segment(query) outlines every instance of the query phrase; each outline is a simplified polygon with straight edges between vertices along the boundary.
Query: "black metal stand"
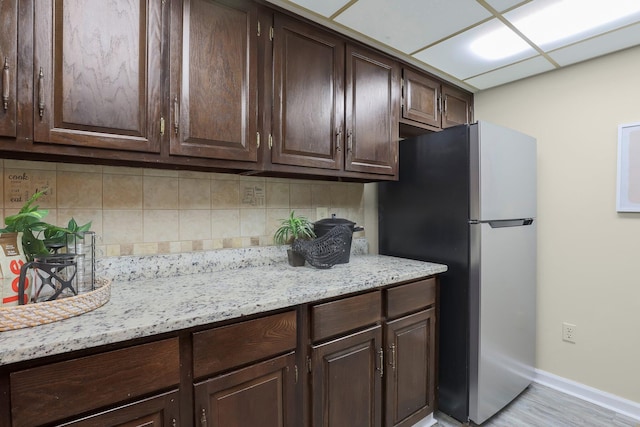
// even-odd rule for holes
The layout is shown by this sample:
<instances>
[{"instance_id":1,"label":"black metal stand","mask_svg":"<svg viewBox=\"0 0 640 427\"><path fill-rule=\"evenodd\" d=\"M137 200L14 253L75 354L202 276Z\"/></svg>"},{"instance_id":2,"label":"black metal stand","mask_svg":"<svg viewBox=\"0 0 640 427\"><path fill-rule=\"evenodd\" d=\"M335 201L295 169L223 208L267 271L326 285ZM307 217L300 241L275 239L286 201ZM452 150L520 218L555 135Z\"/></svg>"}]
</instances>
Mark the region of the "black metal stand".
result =
<instances>
[{"instance_id":1,"label":"black metal stand","mask_svg":"<svg viewBox=\"0 0 640 427\"><path fill-rule=\"evenodd\" d=\"M69 290L73 295L77 295L77 290L74 286L74 281L77 271L77 267L75 259L75 254L57 254L38 258L34 261L28 262L21 267L18 290L18 299L20 305L24 304L25 284L28 269L33 268L41 282L41 284L34 294L33 300L36 301L44 288L49 287L55 292L45 300L50 301L57 299L65 290Z\"/></svg>"}]
</instances>

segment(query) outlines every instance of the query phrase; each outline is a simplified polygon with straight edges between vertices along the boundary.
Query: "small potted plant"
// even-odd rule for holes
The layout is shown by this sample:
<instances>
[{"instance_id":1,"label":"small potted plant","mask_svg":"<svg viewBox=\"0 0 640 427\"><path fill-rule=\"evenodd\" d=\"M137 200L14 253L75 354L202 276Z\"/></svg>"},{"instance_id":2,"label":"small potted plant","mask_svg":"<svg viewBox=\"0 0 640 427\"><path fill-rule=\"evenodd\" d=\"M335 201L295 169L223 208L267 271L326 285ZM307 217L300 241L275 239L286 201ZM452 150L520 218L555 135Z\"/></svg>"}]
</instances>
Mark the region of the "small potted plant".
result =
<instances>
[{"instance_id":1,"label":"small potted plant","mask_svg":"<svg viewBox=\"0 0 640 427\"><path fill-rule=\"evenodd\" d=\"M33 203L40 197L46 193L48 189L44 189L33 194L17 214L5 217L5 228L0 229L0 233L22 233L21 239L24 253L27 261L32 261L35 256L49 254L51 249L63 247L66 243L67 235L76 235L80 236L91 227L91 222L81 226L79 226L73 218L69 222L67 228L56 226L42 221L50 212L46 209L41 209Z\"/></svg>"},{"instance_id":2,"label":"small potted plant","mask_svg":"<svg viewBox=\"0 0 640 427\"><path fill-rule=\"evenodd\" d=\"M295 215L295 211L291 211L290 216L287 218L279 220L281 221L280 227L276 231L274 235L274 243L281 245L287 244L290 245L295 239L311 239L315 238L313 223L304 216ZM294 251L293 252L290 247L287 251L289 264L293 266L303 266L305 262L304 256Z\"/></svg>"}]
</instances>

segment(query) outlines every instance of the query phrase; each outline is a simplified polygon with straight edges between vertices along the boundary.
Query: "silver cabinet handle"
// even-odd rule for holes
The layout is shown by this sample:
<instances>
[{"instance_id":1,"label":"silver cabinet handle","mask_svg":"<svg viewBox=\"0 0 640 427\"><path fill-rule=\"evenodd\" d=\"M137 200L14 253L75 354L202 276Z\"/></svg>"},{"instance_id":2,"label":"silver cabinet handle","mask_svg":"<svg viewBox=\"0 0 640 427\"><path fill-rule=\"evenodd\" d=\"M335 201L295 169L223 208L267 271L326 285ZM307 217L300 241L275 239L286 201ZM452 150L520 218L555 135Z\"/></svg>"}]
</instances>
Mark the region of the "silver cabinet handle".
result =
<instances>
[{"instance_id":1,"label":"silver cabinet handle","mask_svg":"<svg viewBox=\"0 0 640 427\"><path fill-rule=\"evenodd\" d=\"M178 135L179 127L179 110L178 99L177 94L174 98L174 125L175 135Z\"/></svg>"},{"instance_id":2,"label":"silver cabinet handle","mask_svg":"<svg viewBox=\"0 0 640 427\"><path fill-rule=\"evenodd\" d=\"M381 378L384 376L384 352L382 348L380 348L378 352L379 360L379 368L377 369Z\"/></svg>"},{"instance_id":3,"label":"silver cabinet handle","mask_svg":"<svg viewBox=\"0 0 640 427\"><path fill-rule=\"evenodd\" d=\"M391 358L390 363L391 369L395 371L396 369L396 348L395 344L391 344L390 346Z\"/></svg>"},{"instance_id":4,"label":"silver cabinet handle","mask_svg":"<svg viewBox=\"0 0 640 427\"><path fill-rule=\"evenodd\" d=\"M6 56L3 68L3 79L2 77L3 85L2 98L3 104L4 111L8 110L9 94L10 77L9 72L8 58Z\"/></svg>"},{"instance_id":5,"label":"silver cabinet handle","mask_svg":"<svg viewBox=\"0 0 640 427\"><path fill-rule=\"evenodd\" d=\"M44 75L42 67L40 67L38 78L38 101L39 117L42 118L43 116L44 111L45 107L44 96Z\"/></svg>"},{"instance_id":6,"label":"silver cabinet handle","mask_svg":"<svg viewBox=\"0 0 640 427\"><path fill-rule=\"evenodd\" d=\"M341 151L342 130L343 129L339 129L336 136L336 151L339 152Z\"/></svg>"},{"instance_id":7,"label":"silver cabinet handle","mask_svg":"<svg viewBox=\"0 0 640 427\"><path fill-rule=\"evenodd\" d=\"M347 148L349 152L351 152L353 148L353 131L350 129L347 134L347 138L348 144Z\"/></svg>"},{"instance_id":8,"label":"silver cabinet handle","mask_svg":"<svg viewBox=\"0 0 640 427\"><path fill-rule=\"evenodd\" d=\"M201 427L207 427L207 419L205 409L202 409L201 411L201 415L200 419Z\"/></svg>"}]
</instances>

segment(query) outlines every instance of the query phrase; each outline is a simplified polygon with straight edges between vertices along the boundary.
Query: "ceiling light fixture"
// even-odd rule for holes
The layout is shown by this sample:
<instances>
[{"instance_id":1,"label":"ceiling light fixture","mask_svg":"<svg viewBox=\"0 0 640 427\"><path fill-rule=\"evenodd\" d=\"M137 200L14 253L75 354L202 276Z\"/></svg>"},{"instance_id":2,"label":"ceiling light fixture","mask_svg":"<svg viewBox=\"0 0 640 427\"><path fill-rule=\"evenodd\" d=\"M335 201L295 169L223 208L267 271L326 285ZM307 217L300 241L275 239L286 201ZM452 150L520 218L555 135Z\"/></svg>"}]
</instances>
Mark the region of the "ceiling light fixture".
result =
<instances>
[{"instance_id":1,"label":"ceiling light fixture","mask_svg":"<svg viewBox=\"0 0 640 427\"><path fill-rule=\"evenodd\" d=\"M514 26L535 44L541 46L592 30L640 11L640 2L636 0L610 0L606 1L561 0L512 22ZM474 54L489 60L497 60L513 56L526 50L531 46L505 25L500 29L487 34L476 39L469 47Z\"/></svg>"},{"instance_id":2,"label":"ceiling light fixture","mask_svg":"<svg viewBox=\"0 0 640 427\"><path fill-rule=\"evenodd\" d=\"M492 60L498 60L513 56L530 48L530 45L513 31L507 27L503 27L478 38L471 43L470 48L473 53L485 59Z\"/></svg>"}]
</instances>

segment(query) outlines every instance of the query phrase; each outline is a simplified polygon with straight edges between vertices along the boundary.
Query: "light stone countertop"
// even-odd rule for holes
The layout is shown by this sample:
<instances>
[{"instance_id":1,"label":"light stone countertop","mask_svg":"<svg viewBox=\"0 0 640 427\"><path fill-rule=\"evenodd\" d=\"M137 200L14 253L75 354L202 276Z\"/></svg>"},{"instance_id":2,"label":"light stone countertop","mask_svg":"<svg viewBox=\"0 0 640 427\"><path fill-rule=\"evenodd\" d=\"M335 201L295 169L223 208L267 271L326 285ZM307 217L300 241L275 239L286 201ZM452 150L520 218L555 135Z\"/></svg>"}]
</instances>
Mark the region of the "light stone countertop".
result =
<instances>
[{"instance_id":1,"label":"light stone countertop","mask_svg":"<svg viewBox=\"0 0 640 427\"><path fill-rule=\"evenodd\" d=\"M44 325L0 333L0 365L68 352L168 332L292 306L313 301L347 294L444 272L448 268L444 265L376 255L352 255L349 263L336 265L329 269L318 269L308 266L295 268L288 265L284 256L270 257L268 262L256 263L240 267L173 276L122 280L116 273L113 279L110 301L94 311L75 317ZM149 272L149 265L139 270ZM191 261L192 265L198 266L199 262Z\"/></svg>"}]
</instances>

